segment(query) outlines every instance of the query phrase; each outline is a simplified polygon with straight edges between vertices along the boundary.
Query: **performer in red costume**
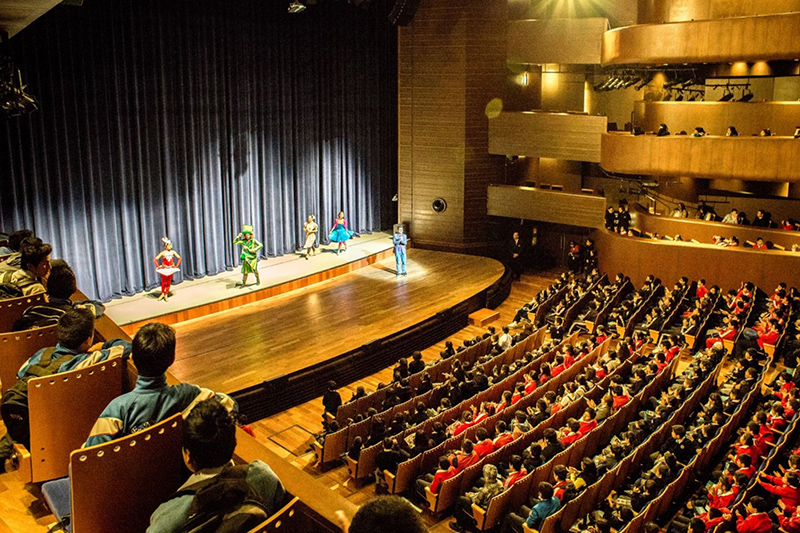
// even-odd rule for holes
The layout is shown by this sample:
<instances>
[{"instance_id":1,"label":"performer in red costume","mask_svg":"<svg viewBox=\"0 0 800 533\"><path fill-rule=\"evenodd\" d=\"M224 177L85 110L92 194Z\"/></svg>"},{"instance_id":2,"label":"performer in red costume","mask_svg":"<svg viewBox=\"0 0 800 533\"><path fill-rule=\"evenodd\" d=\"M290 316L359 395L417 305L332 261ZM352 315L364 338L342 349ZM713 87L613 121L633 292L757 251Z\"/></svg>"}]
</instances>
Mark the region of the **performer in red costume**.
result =
<instances>
[{"instance_id":1,"label":"performer in red costume","mask_svg":"<svg viewBox=\"0 0 800 533\"><path fill-rule=\"evenodd\" d=\"M158 299L168 301L169 292L173 275L179 271L179 266L182 260L181 256L172 249L172 243L167 237L163 237L164 249L154 259L154 263L158 272L161 276L161 293ZM159 265L159 258L161 262Z\"/></svg>"}]
</instances>

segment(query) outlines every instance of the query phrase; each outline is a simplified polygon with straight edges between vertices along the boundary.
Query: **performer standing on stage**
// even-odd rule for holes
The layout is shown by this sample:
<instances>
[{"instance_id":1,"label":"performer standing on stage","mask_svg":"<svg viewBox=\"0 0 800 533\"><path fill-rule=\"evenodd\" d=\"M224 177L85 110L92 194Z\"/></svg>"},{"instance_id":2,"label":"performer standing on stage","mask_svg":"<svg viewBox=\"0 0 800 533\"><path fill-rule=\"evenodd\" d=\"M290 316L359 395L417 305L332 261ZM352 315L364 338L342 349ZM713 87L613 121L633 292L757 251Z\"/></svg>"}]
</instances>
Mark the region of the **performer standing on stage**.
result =
<instances>
[{"instance_id":1,"label":"performer standing on stage","mask_svg":"<svg viewBox=\"0 0 800 533\"><path fill-rule=\"evenodd\" d=\"M329 238L331 242L338 242L337 255L339 255L343 245L346 252L347 246L346 241L353 237L354 232L347 229L347 224L345 218L344 212L340 211L337 218L334 223L334 225L329 234Z\"/></svg>"},{"instance_id":2,"label":"performer standing on stage","mask_svg":"<svg viewBox=\"0 0 800 533\"><path fill-rule=\"evenodd\" d=\"M303 228L306 235L306 239L303 248L306 250L305 259L308 260L310 254L316 255L316 248L315 248L318 230L318 225L316 224L314 215L309 215L308 220L304 223Z\"/></svg>"},{"instance_id":3,"label":"performer standing on stage","mask_svg":"<svg viewBox=\"0 0 800 533\"><path fill-rule=\"evenodd\" d=\"M256 280L256 285L260 284L260 278L258 270L258 252L263 248L263 244L256 240L253 235L253 228L249 225L244 225L242 230L238 236L234 239L234 245L242 245L242 251L240 257L242 261L242 271L243 279L240 287L244 289L249 274L254 272Z\"/></svg>"},{"instance_id":4,"label":"performer standing on stage","mask_svg":"<svg viewBox=\"0 0 800 533\"><path fill-rule=\"evenodd\" d=\"M396 260L396 276L407 276L406 267L406 255L407 235L404 233L402 225L398 225L395 233L393 237L394 252Z\"/></svg>"},{"instance_id":5,"label":"performer standing on stage","mask_svg":"<svg viewBox=\"0 0 800 533\"><path fill-rule=\"evenodd\" d=\"M179 266L182 260L181 256L172 249L172 242L167 237L163 237L162 241L164 245L164 249L154 258L154 263L156 267L156 271L161 275L161 293L158 300L168 301L169 292L173 275L179 271ZM162 262L159 264L159 259ZM177 258L177 264L175 261Z\"/></svg>"}]
</instances>

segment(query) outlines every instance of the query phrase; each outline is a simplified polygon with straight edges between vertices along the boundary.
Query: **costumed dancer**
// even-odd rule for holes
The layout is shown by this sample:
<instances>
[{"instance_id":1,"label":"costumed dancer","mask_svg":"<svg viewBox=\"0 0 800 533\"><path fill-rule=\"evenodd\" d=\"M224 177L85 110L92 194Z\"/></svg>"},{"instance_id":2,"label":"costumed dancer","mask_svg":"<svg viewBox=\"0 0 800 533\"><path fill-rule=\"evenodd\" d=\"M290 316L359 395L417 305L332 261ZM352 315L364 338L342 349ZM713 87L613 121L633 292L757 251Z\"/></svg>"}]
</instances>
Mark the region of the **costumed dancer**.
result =
<instances>
[{"instance_id":1,"label":"costumed dancer","mask_svg":"<svg viewBox=\"0 0 800 533\"><path fill-rule=\"evenodd\" d=\"M179 266L182 260L181 256L172 249L172 242L167 237L163 237L162 241L164 245L164 249L154 258L154 263L156 267L156 271L161 275L161 293L158 300L168 301L169 293L172 279L174 274L179 271ZM159 259L162 262L159 264Z\"/></svg>"},{"instance_id":2,"label":"costumed dancer","mask_svg":"<svg viewBox=\"0 0 800 533\"><path fill-rule=\"evenodd\" d=\"M303 247L306 251L305 258L307 261L310 255L316 255L317 252L315 247L317 238L318 229L318 225L316 224L314 215L309 215L307 220L303 226L306 236L305 242Z\"/></svg>"},{"instance_id":3,"label":"costumed dancer","mask_svg":"<svg viewBox=\"0 0 800 533\"><path fill-rule=\"evenodd\" d=\"M354 232L347 229L347 225L344 212L340 211L329 234L329 241L338 243L337 252L337 256L341 252L343 245L346 252L347 246L346 241L353 237Z\"/></svg>"},{"instance_id":4,"label":"costumed dancer","mask_svg":"<svg viewBox=\"0 0 800 533\"><path fill-rule=\"evenodd\" d=\"M263 248L263 244L255 239L253 233L253 227L249 225L244 225L242 230L234 241L234 245L242 245L242 251L240 257L242 261L242 272L243 278L240 287L244 289L249 274L254 272L256 280L256 285L260 284L260 278L258 270L258 252Z\"/></svg>"},{"instance_id":5,"label":"costumed dancer","mask_svg":"<svg viewBox=\"0 0 800 533\"><path fill-rule=\"evenodd\" d=\"M406 267L406 255L407 235L404 233L402 225L398 225L393 237L394 252L396 260L396 276L407 276Z\"/></svg>"}]
</instances>

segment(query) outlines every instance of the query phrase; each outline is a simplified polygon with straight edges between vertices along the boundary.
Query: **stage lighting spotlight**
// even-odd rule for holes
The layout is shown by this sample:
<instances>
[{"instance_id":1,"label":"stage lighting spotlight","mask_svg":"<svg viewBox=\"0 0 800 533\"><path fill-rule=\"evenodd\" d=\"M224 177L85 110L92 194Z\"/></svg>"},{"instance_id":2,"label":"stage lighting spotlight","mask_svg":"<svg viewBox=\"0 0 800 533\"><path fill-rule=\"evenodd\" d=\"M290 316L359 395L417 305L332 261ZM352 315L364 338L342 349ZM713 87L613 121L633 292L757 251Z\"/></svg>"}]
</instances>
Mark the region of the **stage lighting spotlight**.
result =
<instances>
[{"instance_id":1,"label":"stage lighting spotlight","mask_svg":"<svg viewBox=\"0 0 800 533\"><path fill-rule=\"evenodd\" d=\"M672 98L672 93L671 91L667 91L665 95L662 99L662 101L670 101Z\"/></svg>"},{"instance_id":2,"label":"stage lighting spotlight","mask_svg":"<svg viewBox=\"0 0 800 533\"><path fill-rule=\"evenodd\" d=\"M306 6L302 2L297 0L293 0L289 5L288 9L288 13L294 14L299 13L305 10Z\"/></svg>"},{"instance_id":3,"label":"stage lighting spotlight","mask_svg":"<svg viewBox=\"0 0 800 533\"><path fill-rule=\"evenodd\" d=\"M600 82L599 82L593 86L593 90L596 92L602 91L604 89L603 88L608 81L609 80L604 80Z\"/></svg>"},{"instance_id":4,"label":"stage lighting spotlight","mask_svg":"<svg viewBox=\"0 0 800 533\"><path fill-rule=\"evenodd\" d=\"M734 96L729 86L726 89L725 93L723 95L718 101L725 102L732 100Z\"/></svg>"},{"instance_id":5,"label":"stage lighting spotlight","mask_svg":"<svg viewBox=\"0 0 800 533\"><path fill-rule=\"evenodd\" d=\"M679 93L677 97L676 96L675 101L683 101L684 99L684 95L682 91L679 91Z\"/></svg>"},{"instance_id":6,"label":"stage lighting spotlight","mask_svg":"<svg viewBox=\"0 0 800 533\"><path fill-rule=\"evenodd\" d=\"M637 78L633 77L629 79L623 84L623 88L627 89L637 84L639 80Z\"/></svg>"},{"instance_id":7,"label":"stage lighting spotlight","mask_svg":"<svg viewBox=\"0 0 800 533\"><path fill-rule=\"evenodd\" d=\"M754 94L753 93L748 86L747 89L743 91L743 94L739 100L741 102L748 102L754 98Z\"/></svg>"}]
</instances>

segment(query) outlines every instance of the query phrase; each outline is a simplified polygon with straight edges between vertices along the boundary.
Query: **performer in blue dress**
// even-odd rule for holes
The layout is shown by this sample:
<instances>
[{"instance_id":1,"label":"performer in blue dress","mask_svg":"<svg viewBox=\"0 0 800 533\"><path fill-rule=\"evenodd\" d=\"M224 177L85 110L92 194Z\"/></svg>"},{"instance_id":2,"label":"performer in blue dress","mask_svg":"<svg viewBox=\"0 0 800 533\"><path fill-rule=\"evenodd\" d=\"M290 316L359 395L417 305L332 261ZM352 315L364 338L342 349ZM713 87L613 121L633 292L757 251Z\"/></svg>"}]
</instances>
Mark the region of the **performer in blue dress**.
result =
<instances>
[{"instance_id":1,"label":"performer in blue dress","mask_svg":"<svg viewBox=\"0 0 800 533\"><path fill-rule=\"evenodd\" d=\"M344 212L340 211L329 234L329 241L338 243L337 252L338 256L342 249L342 246L346 252L347 248L346 241L353 237L354 232L347 229L347 221L346 223Z\"/></svg>"},{"instance_id":2,"label":"performer in blue dress","mask_svg":"<svg viewBox=\"0 0 800 533\"><path fill-rule=\"evenodd\" d=\"M394 253L396 260L396 276L407 276L406 267L406 255L407 235L404 233L402 225L398 225L396 232L393 236Z\"/></svg>"}]
</instances>

